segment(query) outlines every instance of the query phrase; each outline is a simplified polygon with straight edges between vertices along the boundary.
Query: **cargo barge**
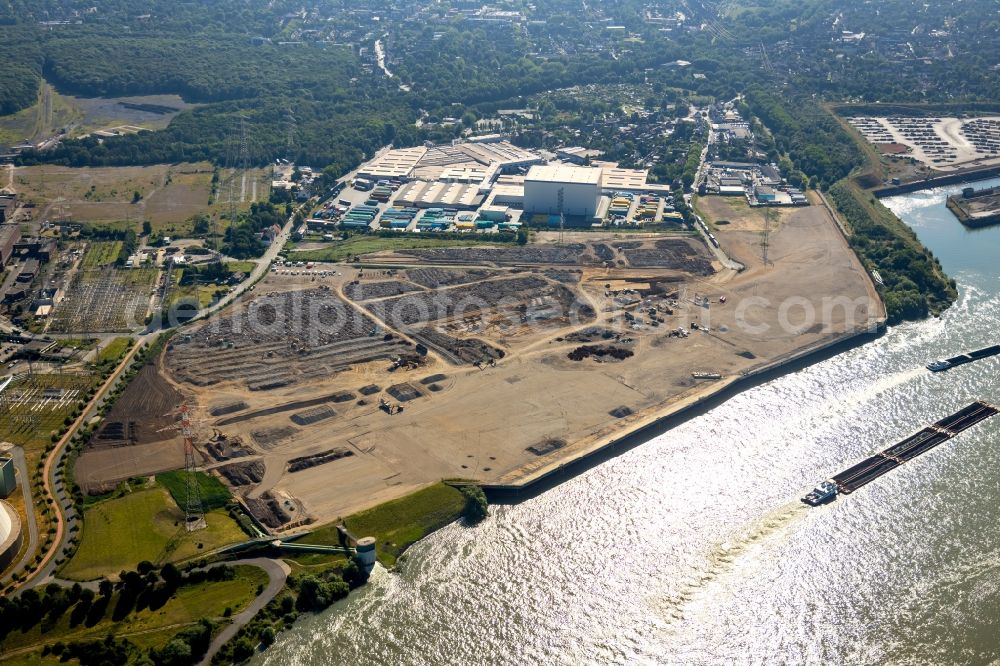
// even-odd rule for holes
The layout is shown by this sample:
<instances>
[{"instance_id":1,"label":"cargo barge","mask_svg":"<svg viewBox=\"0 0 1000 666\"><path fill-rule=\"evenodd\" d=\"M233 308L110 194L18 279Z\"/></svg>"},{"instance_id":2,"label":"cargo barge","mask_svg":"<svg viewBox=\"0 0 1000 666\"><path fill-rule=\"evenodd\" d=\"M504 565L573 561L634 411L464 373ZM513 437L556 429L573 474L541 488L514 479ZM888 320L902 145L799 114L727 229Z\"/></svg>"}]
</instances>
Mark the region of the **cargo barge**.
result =
<instances>
[{"instance_id":1,"label":"cargo barge","mask_svg":"<svg viewBox=\"0 0 1000 666\"><path fill-rule=\"evenodd\" d=\"M927 369L933 372L941 372L964 364L994 356L1000 354L1000 344L970 352L946 359L933 361L927 364Z\"/></svg>"},{"instance_id":2,"label":"cargo barge","mask_svg":"<svg viewBox=\"0 0 1000 666\"><path fill-rule=\"evenodd\" d=\"M982 421L1000 413L997 408L983 401L976 401L958 412L940 420L881 452L862 461L822 483L801 499L804 503L815 506L831 501L839 494L849 494L888 472L915 458Z\"/></svg>"}]
</instances>

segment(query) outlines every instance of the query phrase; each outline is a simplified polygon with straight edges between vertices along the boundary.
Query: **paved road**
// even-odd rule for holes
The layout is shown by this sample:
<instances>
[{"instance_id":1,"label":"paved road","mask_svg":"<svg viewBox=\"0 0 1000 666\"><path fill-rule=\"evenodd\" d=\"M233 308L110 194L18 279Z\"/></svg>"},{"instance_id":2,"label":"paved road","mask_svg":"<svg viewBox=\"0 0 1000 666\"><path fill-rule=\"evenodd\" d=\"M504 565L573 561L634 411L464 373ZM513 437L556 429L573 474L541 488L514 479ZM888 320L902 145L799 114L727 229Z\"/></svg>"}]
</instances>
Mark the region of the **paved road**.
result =
<instances>
[{"instance_id":1,"label":"paved road","mask_svg":"<svg viewBox=\"0 0 1000 666\"><path fill-rule=\"evenodd\" d=\"M54 473L61 467L63 458L67 455L67 444L80 427L94 416L108 394L120 380L124 372L128 368L136 354L153 336L149 335L140 339L125 356L109 378L96 393L94 397L78 418L67 431L46 460L43 471L43 489L46 495L56 498L56 531L53 542L46 554L41 568L23 587L32 587L48 582L52 579L56 566L55 561L66 546L74 525L80 526L80 518L66 489L64 479L61 475L57 481Z\"/></svg>"},{"instance_id":2,"label":"paved road","mask_svg":"<svg viewBox=\"0 0 1000 666\"><path fill-rule=\"evenodd\" d=\"M56 531L53 544L46 553L41 569L21 586L22 590L55 581L56 560L67 545L74 525L82 527L81 519L73 505L62 477L56 482L55 471L59 469L67 452L67 444L81 426L95 416L106 395L116 386L124 372L130 365L137 351L152 342L162 331L148 329L137 337L135 345L122 360L111 376L99 390L80 416L71 426L46 460L43 471L43 495L54 497L56 501ZM200 311L192 321L200 320L224 307L251 288L259 278L263 277L291 234L294 218L294 212L288 218L280 234L261 257L248 279L218 302Z\"/></svg>"},{"instance_id":3,"label":"paved road","mask_svg":"<svg viewBox=\"0 0 1000 666\"><path fill-rule=\"evenodd\" d=\"M696 223L695 229L702 236L705 243L724 267L731 270L740 271L745 269L744 265L732 259L720 248L715 246L708 237L708 232ZM701 153L698 168L695 176L694 185L696 189L702 179L709 147L714 141L714 132L711 128L710 122L706 143ZM684 199L697 219L703 222L701 217L694 209L693 204L694 194L685 194Z\"/></svg>"},{"instance_id":4,"label":"paved road","mask_svg":"<svg viewBox=\"0 0 1000 666\"><path fill-rule=\"evenodd\" d=\"M56 532L53 545L47 553L42 567L30 580L23 584L23 588L35 587L55 580L56 558L66 548L73 525L80 525L80 519L66 490L63 479L55 480L54 471L59 469L67 452L66 445L80 427L96 414L105 397L117 384L139 349L149 344L160 334L161 330L147 330L138 337L135 344L81 415L58 443L46 462L43 473L44 494L54 496L57 502L56 521ZM225 306L248 289L258 278L262 277L290 235L295 214L288 218L280 235L271 245L262 257L248 279L219 302L201 311L195 319L200 319Z\"/></svg>"},{"instance_id":5,"label":"paved road","mask_svg":"<svg viewBox=\"0 0 1000 666\"><path fill-rule=\"evenodd\" d=\"M246 609L231 618L231 623L211 643L205 656L200 663L206 666L210 664L212 658L221 648L226 643L262 609L283 590L291 569L284 561L265 558L249 558L241 560L219 562L209 565L204 569L211 569L223 566L253 566L262 569L268 575L269 581L262 593L256 597ZM122 634L122 636L133 636L173 628L181 629L191 623L180 623L178 624ZM33 652L37 646L31 646L22 649L3 653L5 659L19 654ZM84 588L98 591L98 580L79 584ZM67 587L73 585L75 581L52 579L57 583Z\"/></svg>"},{"instance_id":6,"label":"paved road","mask_svg":"<svg viewBox=\"0 0 1000 666\"><path fill-rule=\"evenodd\" d=\"M23 569L34 556L39 544L39 534L31 496L30 483L26 461L22 447L15 446L8 453L14 458L19 476L19 482L22 490L27 518L29 538L29 545L21 559L9 573L12 574Z\"/></svg>"},{"instance_id":7,"label":"paved road","mask_svg":"<svg viewBox=\"0 0 1000 666\"><path fill-rule=\"evenodd\" d=\"M225 564L234 566L239 565L247 565L259 567L265 571L269 578L269 583L261 594L243 611L232 618L232 623L225 628L211 643L207 652L200 663L200 666L208 666L213 656L221 649L223 645L236 635L241 628L252 620L254 616L282 591L291 568L284 561L264 558L253 558L222 563L214 566Z\"/></svg>"}]
</instances>

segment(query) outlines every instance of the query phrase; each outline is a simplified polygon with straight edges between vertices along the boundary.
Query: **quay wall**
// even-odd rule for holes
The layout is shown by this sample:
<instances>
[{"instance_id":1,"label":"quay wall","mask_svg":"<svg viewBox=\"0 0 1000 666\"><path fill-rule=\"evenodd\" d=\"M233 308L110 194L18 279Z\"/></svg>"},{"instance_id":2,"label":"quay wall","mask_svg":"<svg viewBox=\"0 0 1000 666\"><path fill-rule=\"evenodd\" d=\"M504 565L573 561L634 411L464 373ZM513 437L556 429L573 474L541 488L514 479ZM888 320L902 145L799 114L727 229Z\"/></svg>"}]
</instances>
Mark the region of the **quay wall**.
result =
<instances>
[{"instance_id":1,"label":"quay wall","mask_svg":"<svg viewBox=\"0 0 1000 666\"><path fill-rule=\"evenodd\" d=\"M882 187L872 191L877 198L882 198L950 185L986 179L1000 175L1000 164L988 167L964 170L960 172L904 183L898 185Z\"/></svg>"},{"instance_id":2,"label":"quay wall","mask_svg":"<svg viewBox=\"0 0 1000 666\"><path fill-rule=\"evenodd\" d=\"M885 319L877 319L870 327L841 334L828 341L794 352L735 377L730 377L692 398L673 401L627 431L595 444L570 457L554 461L549 465L508 483L480 484L490 501L519 501L536 495L603 462L650 440L687 420L719 406L739 392L851 349L881 336L886 330Z\"/></svg>"}]
</instances>

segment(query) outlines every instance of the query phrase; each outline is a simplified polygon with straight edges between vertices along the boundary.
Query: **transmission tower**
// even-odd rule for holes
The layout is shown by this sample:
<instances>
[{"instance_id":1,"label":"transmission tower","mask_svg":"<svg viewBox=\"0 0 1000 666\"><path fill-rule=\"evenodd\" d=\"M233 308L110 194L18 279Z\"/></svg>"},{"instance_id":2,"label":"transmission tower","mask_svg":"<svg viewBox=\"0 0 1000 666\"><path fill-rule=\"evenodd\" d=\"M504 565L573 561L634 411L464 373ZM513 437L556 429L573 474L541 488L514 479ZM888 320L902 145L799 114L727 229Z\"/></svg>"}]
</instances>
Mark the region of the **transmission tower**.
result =
<instances>
[{"instance_id":1,"label":"transmission tower","mask_svg":"<svg viewBox=\"0 0 1000 666\"><path fill-rule=\"evenodd\" d=\"M763 265L767 267L769 260L769 241L771 217L771 208L765 204L764 209L764 228L761 235L761 244ZM751 151L752 149L751 161L756 164L758 159L757 154L757 140L756 133L751 129Z\"/></svg>"},{"instance_id":2,"label":"transmission tower","mask_svg":"<svg viewBox=\"0 0 1000 666\"><path fill-rule=\"evenodd\" d=\"M194 445L195 430L192 424L190 407L185 404L180 407L180 429L184 438L186 480L185 517L185 529L190 532L206 528L207 524L205 519L196 469Z\"/></svg>"},{"instance_id":3,"label":"transmission tower","mask_svg":"<svg viewBox=\"0 0 1000 666\"><path fill-rule=\"evenodd\" d=\"M297 121L290 107L287 112L286 121L286 135L285 158L290 162L294 162L295 150L295 142L297 131Z\"/></svg>"},{"instance_id":4,"label":"transmission tower","mask_svg":"<svg viewBox=\"0 0 1000 666\"><path fill-rule=\"evenodd\" d=\"M238 180L241 188L241 194L239 198L243 199L245 194L246 180L250 160L248 139L245 120L242 115L239 120L238 130L234 132L230 140L227 152L227 168L230 174L228 185L229 233L232 234L236 224L237 214L237 198L236 189Z\"/></svg>"}]
</instances>

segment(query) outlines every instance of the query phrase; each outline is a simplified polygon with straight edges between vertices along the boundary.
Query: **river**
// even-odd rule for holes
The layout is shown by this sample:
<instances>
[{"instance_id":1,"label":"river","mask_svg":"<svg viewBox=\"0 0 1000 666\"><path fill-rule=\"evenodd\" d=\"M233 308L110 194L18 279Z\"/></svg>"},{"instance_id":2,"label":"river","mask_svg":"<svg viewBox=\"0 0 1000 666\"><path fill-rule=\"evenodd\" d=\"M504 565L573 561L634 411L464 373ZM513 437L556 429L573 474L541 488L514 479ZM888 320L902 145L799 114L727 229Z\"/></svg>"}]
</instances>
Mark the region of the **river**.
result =
<instances>
[{"instance_id":1,"label":"river","mask_svg":"<svg viewBox=\"0 0 1000 666\"><path fill-rule=\"evenodd\" d=\"M961 188L944 188L892 198L884 202L916 230L960 286L960 301L939 319L893 327L880 339L741 393L717 408L529 500L515 505L491 507L492 516L475 529L452 524L411 548L394 574L377 569L368 586L323 614L301 620L253 663L274 666L337 664L867 664L991 663L1000 653L1000 536L995 517L1000 491L1000 419L989 420L831 505L814 510L797 499L817 482L975 399L1000 402L999 358L933 375L922 368L928 360L996 343L1000 308L1000 228L966 231L943 206L944 194Z\"/></svg>"}]
</instances>

